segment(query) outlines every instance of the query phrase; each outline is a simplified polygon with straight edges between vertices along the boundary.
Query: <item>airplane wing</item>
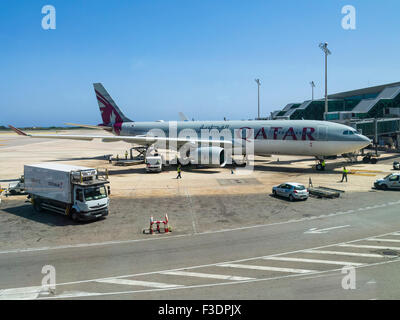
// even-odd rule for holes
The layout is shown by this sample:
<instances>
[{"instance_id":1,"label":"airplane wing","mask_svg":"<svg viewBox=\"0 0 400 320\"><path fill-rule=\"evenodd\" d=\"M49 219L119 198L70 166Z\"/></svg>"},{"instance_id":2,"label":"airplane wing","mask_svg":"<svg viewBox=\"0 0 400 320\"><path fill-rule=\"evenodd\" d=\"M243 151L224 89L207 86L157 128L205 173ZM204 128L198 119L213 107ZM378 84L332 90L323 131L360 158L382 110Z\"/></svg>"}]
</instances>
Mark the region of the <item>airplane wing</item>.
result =
<instances>
[{"instance_id":1,"label":"airplane wing","mask_svg":"<svg viewBox=\"0 0 400 320\"><path fill-rule=\"evenodd\" d=\"M81 124L69 123L65 123L66 125L80 127L85 128L96 129L100 129L105 130L111 132L112 132L112 127L103 125L89 125Z\"/></svg>"},{"instance_id":2,"label":"airplane wing","mask_svg":"<svg viewBox=\"0 0 400 320\"><path fill-rule=\"evenodd\" d=\"M141 136L122 136L100 135L69 135L47 134L40 134L34 135L28 134L21 130L10 125L8 126L19 135L25 136L29 136L31 138L58 139L79 140L90 141L94 139L102 139L103 142L109 142L124 141L129 143L133 143L145 146L149 146L155 143L168 142L168 143L175 142L177 143L177 148L187 143L221 144L225 146L231 146L233 142L226 140L210 140L187 138L178 138L156 137L140 135Z\"/></svg>"}]
</instances>

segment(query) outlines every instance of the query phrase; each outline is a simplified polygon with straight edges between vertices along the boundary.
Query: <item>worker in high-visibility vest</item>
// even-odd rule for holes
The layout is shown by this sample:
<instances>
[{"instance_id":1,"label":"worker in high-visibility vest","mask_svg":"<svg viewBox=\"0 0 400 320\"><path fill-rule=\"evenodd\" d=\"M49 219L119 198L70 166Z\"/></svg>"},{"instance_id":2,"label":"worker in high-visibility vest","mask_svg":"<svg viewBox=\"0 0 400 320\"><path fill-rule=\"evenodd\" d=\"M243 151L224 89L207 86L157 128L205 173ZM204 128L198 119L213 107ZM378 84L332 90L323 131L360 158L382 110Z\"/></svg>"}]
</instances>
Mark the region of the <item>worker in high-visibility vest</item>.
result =
<instances>
[{"instance_id":1,"label":"worker in high-visibility vest","mask_svg":"<svg viewBox=\"0 0 400 320\"><path fill-rule=\"evenodd\" d=\"M177 168L177 174L178 174L176 179L181 178L179 179L183 178L181 176L181 165L179 164Z\"/></svg>"},{"instance_id":2,"label":"worker in high-visibility vest","mask_svg":"<svg viewBox=\"0 0 400 320\"><path fill-rule=\"evenodd\" d=\"M127 160L128 156L128 151L126 149L125 156L125 160Z\"/></svg>"},{"instance_id":3,"label":"worker in high-visibility vest","mask_svg":"<svg viewBox=\"0 0 400 320\"><path fill-rule=\"evenodd\" d=\"M325 170L326 165L325 160L322 160L321 164L322 168L322 170Z\"/></svg>"},{"instance_id":4,"label":"worker in high-visibility vest","mask_svg":"<svg viewBox=\"0 0 400 320\"><path fill-rule=\"evenodd\" d=\"M345 166L344 168L343 166L343 170L342 179L341 181L342 183L345 177L347 183L347 180L348 182L347 177L348 171Z\"/></svg>"}]
</instances>

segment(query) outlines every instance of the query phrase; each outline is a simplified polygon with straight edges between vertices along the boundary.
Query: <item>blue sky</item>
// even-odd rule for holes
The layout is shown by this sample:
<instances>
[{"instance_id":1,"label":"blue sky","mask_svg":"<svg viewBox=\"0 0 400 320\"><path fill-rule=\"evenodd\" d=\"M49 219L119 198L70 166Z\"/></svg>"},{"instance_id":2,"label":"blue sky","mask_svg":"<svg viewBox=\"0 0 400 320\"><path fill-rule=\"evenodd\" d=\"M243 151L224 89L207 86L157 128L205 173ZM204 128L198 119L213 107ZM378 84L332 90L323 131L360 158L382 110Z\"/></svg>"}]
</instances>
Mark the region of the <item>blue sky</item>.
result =
<instances>
[{"instance_id":1,"label":"blue sky","mask_svg":"<svg viewBox=\"0 0 400 320\"><path fill-rule=\"evenodd\" d=\"M329 93L399 81L400 59L399 23L400 1L350 0L307 0L253 1L235 0L117 0L113 1L91 0L1 0L0 5L0 80L1 106L0 125L33 126L61 125L65 122L98 124L101 120L92 86L92 82L102 82L116 102L128 117L136 121L159 120L177 120L179 111L197 120L248 119L257 116L257 86L253 79L261 78L261 111L264 116L290 102L301 102L311 97L310 80L316 82L315 97L323 98L324 58L318 44L326 40L333 54L329 58ZM356 8L356 30L345 30L341 27L342 7L350 4ZM56 30L42 30L42 6L52 4L56 9Z\"/></svg>"}]
</instances>

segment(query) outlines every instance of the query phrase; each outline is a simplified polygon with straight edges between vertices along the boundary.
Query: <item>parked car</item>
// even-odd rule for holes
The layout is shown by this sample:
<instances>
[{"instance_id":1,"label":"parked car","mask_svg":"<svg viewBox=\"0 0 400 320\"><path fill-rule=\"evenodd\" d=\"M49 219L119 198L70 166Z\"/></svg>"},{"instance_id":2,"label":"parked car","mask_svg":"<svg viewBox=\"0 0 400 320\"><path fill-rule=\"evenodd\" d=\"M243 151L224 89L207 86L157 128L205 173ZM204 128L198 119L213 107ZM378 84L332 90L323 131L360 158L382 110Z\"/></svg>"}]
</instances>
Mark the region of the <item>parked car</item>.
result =
<instances>
[{"instance_id":1,"label":"parked car","mask_svg":"<svg viewBox=\"0 0 400 320\"><path fill-rule=\"evenodd\" d=\"M307 200L309 196L309 192L307 188L303 185L298 183L287 182L278 186L274 186L272 189L273 194L276 196L281 196L289 198L290 201L299 200Z\"/></svg>"},{"instance_id":2,"label":"parked car","mask_svg":"<svg viewBox=\"0 0 400 320\"><path fill-rule=\"evenodd\" d=\"M384 190L391 189L400 189L400 173L392 173L381 179L376 180L374 184L375 188Z\"/></svg>"},{"instance_id":3,"label":"parked car","mask_svg":"<svg viewBox=\"0 0 400 320\"><path fill-rule=\"evenodd\" d=\"M400 163L398 161L394 161L393 164L393 169L396 170L400 170Z\"/></svg>"}]
</instances>

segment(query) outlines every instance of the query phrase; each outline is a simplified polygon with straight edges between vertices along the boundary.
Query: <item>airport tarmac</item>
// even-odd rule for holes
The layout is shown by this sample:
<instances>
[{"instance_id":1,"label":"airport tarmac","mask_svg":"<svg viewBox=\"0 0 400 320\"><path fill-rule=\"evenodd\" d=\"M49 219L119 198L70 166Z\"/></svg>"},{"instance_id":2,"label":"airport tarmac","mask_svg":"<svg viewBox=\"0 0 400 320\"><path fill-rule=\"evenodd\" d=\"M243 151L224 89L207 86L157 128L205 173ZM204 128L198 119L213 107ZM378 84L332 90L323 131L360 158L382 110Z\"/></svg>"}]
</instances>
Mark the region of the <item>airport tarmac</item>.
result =
<instances>
[{"instance_id":1,"label":"airport tarmac","mask_svg":"<svg viewBox=\"0 0 400 320\"><path fill-rule=\"evenodd\" d=\"M397 154L387 154L376 164L350 164L341 159L327 161L327 171L320 173L311 167L316 164L313 158L280 156L256 157L255 170L249 174L231 173L231 168L183 168L183 180L176 180L176 168L172 167L161 173L145 174L144 164L131 167L114 167L103 158L107 154L119 155L121 159L130 145L122 142L114 143L30 139L9 134L1 134L0 159L0 183L3 187L23 173L23 165L47 161L55 161L109 169L112 194L109 215L106 219L88 223L73 223L64 217L49 213L36 213L22 196L3 198L0 207L0 298L18 298L183 299L347 299L400 298L400 293L392 281L399 281L398 265L400 252L399 196L397 191L379 191L371 189L374 180L392 172L392 162ZM337 188L346 191L339 199L311 199L301 202L291 202L271 196L271 186L287 181L296 181L307 185L310 177L315 185ZM57 272L57 289L55 295L47 296L40 293L41 269L44 264L55 265ZM161 218L168 213L173 232L169 234L144 235L141 230L147 226L150 216ZM357 290L344 290L341 286L343 262L354 265L357 271ZM339 183L343 164L351 171L348 183Z\"/></svg>"}]
</instances>

